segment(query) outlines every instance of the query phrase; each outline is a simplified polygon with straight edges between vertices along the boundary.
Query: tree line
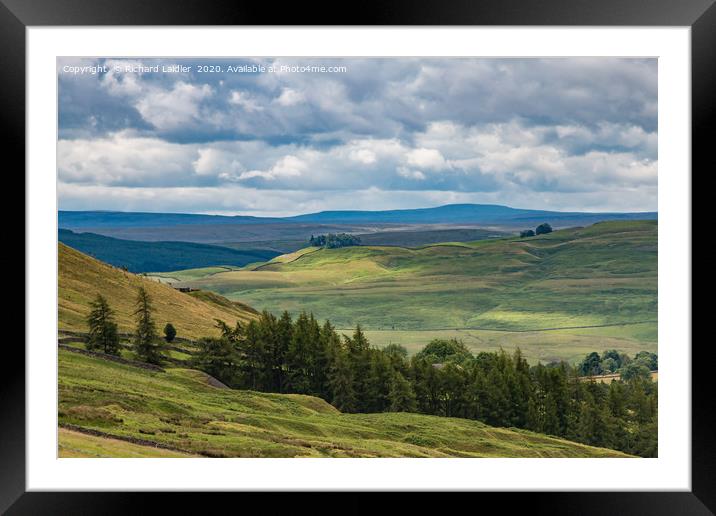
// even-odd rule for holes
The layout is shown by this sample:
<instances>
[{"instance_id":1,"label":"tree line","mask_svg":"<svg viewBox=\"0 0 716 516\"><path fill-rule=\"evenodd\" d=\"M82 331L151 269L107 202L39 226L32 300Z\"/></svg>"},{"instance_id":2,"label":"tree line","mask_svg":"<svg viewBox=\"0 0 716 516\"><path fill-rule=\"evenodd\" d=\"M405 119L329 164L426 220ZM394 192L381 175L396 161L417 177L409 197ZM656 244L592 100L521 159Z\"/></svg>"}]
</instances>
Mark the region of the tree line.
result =
<instances>
[{"instance_id":1,"label":"tree line","mask_svg":"<svg viewBox=\"0 0 716 516\"><path fill-rule=\"evenodd\" d=\"M435 339L411 358L402 346L392 345L379 349L371 346L359 325L351 335L342 335L327 321L320 323L312 314L302 313L294 319L287 311L278 316L265 311L256 320L231 326L216 319L220 336L200 338L193 365L233 388L267 392L307 394L320 397L344 412L370 412L401 411L478 420L493 426L522 428L591 445L610 448L645 457L657 455L657 384L639 373L608 384L580 380L585 362L590 362L591 353L576 368L564 362L530 366L519 349L510 355L504 351L471 353L460 340ZM141 288L136 303L134 349L140 359L153 363L161 360L161 343L153 326L151 301ZM102 331L97 329L89 334L88 347L105 342ZM643 356L636 359L621 356L622 361L641 364ZM615 358L608 352L600 360ZM99 319L96 314L88 319L96 323ZM103 324L113 323L105 314Z\"/></svg>"},{"instance_id":2,"label":"tree line","mask_svg":"<svg viewBox=\"0 0 716 516\"><path fill-rule=\"evenodd\" d=\"M345 233L336 234L330 233L326 235L311 236L309 240L310 246L319 247L325 247L330 249L344 247L360 245L361 240L358 236Z\"/></svg>"},{"instance_id":3,"label":"tree line","mask_svg":"<svg viewBox=\"0 0 716 516\"><path fill-rule=\"evenodd\" d=\"M616 350L607 350L600 355L595 352L589 353L577 366L578 373L582 376L594 376L617 373L624 379L629 379L636 376L640 376L644 378L648 378L651 371L658 371L658 358L657 354L646 351L640 351L632 358L627 355Z\"/></svg>"}]
</instances>

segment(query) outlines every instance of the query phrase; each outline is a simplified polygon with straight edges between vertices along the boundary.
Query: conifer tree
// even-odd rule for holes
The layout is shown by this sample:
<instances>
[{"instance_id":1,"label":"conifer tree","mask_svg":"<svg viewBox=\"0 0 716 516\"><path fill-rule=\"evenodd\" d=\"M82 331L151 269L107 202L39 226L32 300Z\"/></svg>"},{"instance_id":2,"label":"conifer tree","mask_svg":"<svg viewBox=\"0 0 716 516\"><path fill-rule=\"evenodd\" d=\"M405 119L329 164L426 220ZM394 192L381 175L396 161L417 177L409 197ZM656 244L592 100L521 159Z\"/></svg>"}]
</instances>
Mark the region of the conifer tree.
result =
<instances>
[{"instance_id":1,"label":"conifer tree","mask_svg":"<svg viewBox=\"0 0 716 516\"><path fill-rule=\"evenodd\" d=\"M151 364L160 364L163 357L162 351L158 341L158 337L156 327L152 316L153 308L150 297L143 286L139 288L135 306L134 316L136 321L136 326L134 338L134 348L135 352L140 359Z\"/></svg>"},{"instance_id":2,"label":"conifer tree","mask_svg":"<svg viewBox=\"0 0 716 516\"><path fill-rule=\"evenodd\" d=\"M356 410L359 412L367 412L370 403L369 396L369 382L371 363L370 365L369 343L358 323L352 337L345 337L345 342L348 352L348 359L351 370L351 375L353 379L353 389L356 401Z\"/></svg>"},{"instance_id":3,"label":"conifer tree","mask_svg":"<svg viewBox=\"0 0 716 516\"><path fill-rule=\"evenodd\" d=\"M86 345L87 350L93 350L98 349L107 354L118 355L120 350L118 333L117 332L117 325L114 321L114 312L109 306L106 300L102 295L98 294L95 300L90 303L91 310L87 318L89 329L89 333Z\"/></svg>"},{"instance_id":4,"label":"conifer tree","mask_svg":"<svg viewBox=\"0 0 716 516\"><path fill-rule=\"evenodd\" d=\"M293 326L291 339L287 353L288 382L288 387L290 392L306 394L310 392L311 386L309 373L311 368L311 358L310 354L311 344L311 322L307 314L304 311L296 320Z\"/></svg>"},{"instance_id":5,"label":"conifer tree","mask_svg":"<svg viewBox=\"0 0 716 516\"><path fill-rule=\"evenodd\" d=\"M193 357L193 366L203 371L229 386L234 387L238 386L236 376L238 371L236 350L232 344L224 337L216 338L205 337L198 341L199 352Z\"/></svg>"},{"instance_id":6,"label":"conifer tree","mask_svg":"<svg viewBox=\"0 0 716 516\"><path fill-rule=\"evenodd\" d=\"M339 351L335 356L331 366L328 379L332 395L332 404L337 408L343 412L354 412L356 409L356 401L355 394L353 390L353 379L352 375L345 352Z\"/></svg>"},{"instance_id":7,"label":"conifer tree","mask_svg":"<svg viewBox=\"0 0 716 516\"><path fill-rule=\"evenodd\" d=\"M531 397L528 402L527 414L526 419L526 428L527 428L533 431L542 433L543 431L542 416L540 412L540 408L536 399L536 398Z\"/></svg>"},{"instance_id":8,"label":"conifer tree","mask_svg":"<svg viewBox=\"0 0 716 516\"><path fill-rule=\"evenodd\" d=\"M331 324L327 319L320 330L318 350L314 366L316 372L314 380L316 394L325 399L329 399L331 395L330 378L330 370L336 356L341 350L341 343L340 338Z\"/></svg>"},{"instance_id":9,"label":"conifer tree","mask_svg":"<svg viewBox=\"0 0 716 516\"><path fill-rule=\"evenodd\" d=\"M274 369L274 384L277 392L285 392L287 385L286 373L288 354L293 332L293 322L289 313L285 310L278 320L276 326L276 346L275 350L277 362L280 362L280 366Z\"/></svg>"},{"instance_id":10,"label":"conifer tree","mask_svg":"<svg viewBox=\"0 0 716 516\"><path fill-rule=\"evenodd\" d=\"M392 376L389 393L389 399L390 401L389 410L393 412L415 412L417 408L416 397L415 393L411 384L400 372L395 371Z\"/></svg>"},{"instance_id":11,"label":"conifer tree","mask_svg":"<svg viewBox=\"0 0 716 516\"><path fill-rule=\"evenodd\" d=\"M368 399L365 400L366 407L368 412L382 412L386 410L390 404L389 392L393 373L390 364L390 360L381 350L368 350L370 365L370 371L367 384L367 395Z\"/></svg>"}]
</instances>

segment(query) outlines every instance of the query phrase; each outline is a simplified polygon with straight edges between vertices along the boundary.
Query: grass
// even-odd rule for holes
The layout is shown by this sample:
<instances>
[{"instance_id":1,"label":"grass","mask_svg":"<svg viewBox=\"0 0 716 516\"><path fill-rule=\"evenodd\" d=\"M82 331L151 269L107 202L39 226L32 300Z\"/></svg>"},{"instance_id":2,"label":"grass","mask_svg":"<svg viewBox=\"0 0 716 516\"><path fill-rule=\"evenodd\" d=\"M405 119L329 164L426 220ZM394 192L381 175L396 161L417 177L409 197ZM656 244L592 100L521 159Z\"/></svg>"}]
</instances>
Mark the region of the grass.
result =
<instances>
[{"instance_id":1,"label":"grass","mask_svg":"<svg viewBox=\"0 0 716 516\"><path fill-rule=\"evenodd\" d=\"M138 458L150 457L157 458L191 457L196 455L122 441L117 439L95 436L62 428L58 431L59 447L59 458L106 458L115 457Z\"/></svg>"},{"instance_id":2,"label":"grass","mask_svg":"<svg viewBox=\"0 0 716 516\"><path fill-rule=\"evenodd\" d=\"M620 452L592 447L526 431L491 427L476 421L403 413L361 414L343 414L322 400L311 396L271 394L210 387L206 374L190 369L169 369L165 372L153 372L59 349L59 421L119 438L97 437L61 429L59 454L64 457L118 457L194 455L244 457L625 457ZM177 452L124 442L121 438L133 438L162 444L181 451Z\"/></svg>"},{"instance_id":3,"label":"grass","mask_svg":"<svg viewBox=\"0 0 716 516\"><path fill-rule=\"evenodd\" d=\"M411 355L419 351L433 339L455 338L463 341L473 353L484 351L492 352L501 349L512 353L518 346L527 360L532 364L563 360L573 363L580 361L589 353L595 350L599 352L608 349L615 349L633 356L639 351L657 352L657 343L652 331L653 324L647 323L627 326L526 332L519 332L461 329L431 330L367 330L365 333L371 344L377 347L383 347L389 344L398 344L406 348ZM352 334L352 329L338 330L348 335Z\"/></svg>"},{"instance_id":4,"label":"grass","mask_svg":"<svg viewBox=\"0 0 716 516\"><path fill-rule=\"evenodd\" d=\"M206 277L215 274L240 269L240 267L220 266L213 266L211 267L205 267L181 270L177 271L167 272L148 273L147 276L151 278L155 278L160 281L170 283L189 281Z\"/></svg>"},{"instance_id":5,"label":"grass","mask_svg":"<svg viewBox=\"0 0 716 516\"><path fill-rule=\"evenodd\" d=\"M365 233L356 230L360 228L346 228L346 230L359 236L363 245L374 246L384 246L382 245L409 247L438 243L448 241L474 241L482 239L499 237L508 234L497 230L488 230L474 227L460 228L445 227L438 224L436 225L419 225L417 229L403 227L393 228L389 231L382 231L377 228L373 232ZM288 254L305 247L308 239L298 239L239 242L223 242L219 245L238 250L245 250L266 249ZM340 226L323 228L317 233L342 232Z\"/></svg>"},{"instance_id":6,"label":"grass","mask_svg":"<svg viewBox=\"0 0 716 516\"><path fill-rule=\"evenodd\" d=\"M496 344L510 347L525 336L505 335L485 339L479 330L525 331L588 326L611 326L535 334L528 342L545 347L533 353L533 358L573 358L580 349L600 350L612 346L623 351L656 348L658 226L656 221L609 221L582 228L567 229L528 239L507 238L437 244L414 248L366 246L314 251L303 250L276 258L260 266L196 277L185 284L209 290L261 309L292 312L309 311L343 329L360 324L374 334L397 338L412 348L427 341L436 332L461 331L472 337L464 339L476 349L492 349Z\"/></svg>"},{"instance_id":7,"label":"grass","mask_svg":"<svg viewBox=\"0 0 716 516\"><path fill-rule=\"evenodd\" d=\"M255 316L255 312L245 305L232 302L213 293L192 292L182 293L164 284L122 270L103 263L62 244L58 244L58 317L60 330L86 331L86 317L90 309L89 305L100 292L115 312L120 332L132 332L135 324L133 317L134 304L138 287L143 285L152 299L155 310L155 319L159 332L168 321L176 327L178 336L192 339L215 334L214 319L219 318L232 325L236 320L246 321Z\"/></svg>"}]
</instances>

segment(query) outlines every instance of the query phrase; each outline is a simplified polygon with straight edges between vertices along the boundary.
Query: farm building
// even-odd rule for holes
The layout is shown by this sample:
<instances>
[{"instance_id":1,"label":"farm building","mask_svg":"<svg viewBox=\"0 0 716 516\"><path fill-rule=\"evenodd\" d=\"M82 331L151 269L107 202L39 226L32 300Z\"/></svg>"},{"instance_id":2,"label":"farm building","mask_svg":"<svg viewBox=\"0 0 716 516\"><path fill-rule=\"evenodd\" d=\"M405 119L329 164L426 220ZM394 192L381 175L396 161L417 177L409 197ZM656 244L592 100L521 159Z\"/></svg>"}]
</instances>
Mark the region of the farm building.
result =
<instances>
[{"instance_id":1,"label":"farm building","mask_svg":"<svg viewBox=\"0 0 716 516\"><path fill-rule=\"evenodd\" d=\"M181 292L190 292L200 290L189 287L183 286L176 286L172 285L173 288Z\"/></svg>"}]
</instances>

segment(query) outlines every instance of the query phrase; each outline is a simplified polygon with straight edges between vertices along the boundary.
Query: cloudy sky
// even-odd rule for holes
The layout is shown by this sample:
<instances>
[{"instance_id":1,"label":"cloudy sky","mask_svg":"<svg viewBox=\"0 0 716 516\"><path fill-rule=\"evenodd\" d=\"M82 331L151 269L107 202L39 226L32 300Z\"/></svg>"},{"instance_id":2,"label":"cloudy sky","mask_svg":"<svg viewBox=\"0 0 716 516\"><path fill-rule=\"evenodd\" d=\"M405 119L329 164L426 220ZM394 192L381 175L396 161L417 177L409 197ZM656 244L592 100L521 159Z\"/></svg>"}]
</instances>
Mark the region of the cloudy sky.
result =
<instances>
[{"instance_id":1,"label":"cloudy sky","mask_svg":"<svg viewBox=\"0 0 716 516\"><path fill-rule=\"evenodd\" d=\"M58 60L59 92L58 191L60 209L183 212L264 215L288 215L332 209L383 209L425 207L465 202L506 204L514 207L590 211L657 211L657 63L655 59L465 59L461 58L319 59L304 58L211 60L157 59L62 59Z\"/></svg>"}]
</instances>

